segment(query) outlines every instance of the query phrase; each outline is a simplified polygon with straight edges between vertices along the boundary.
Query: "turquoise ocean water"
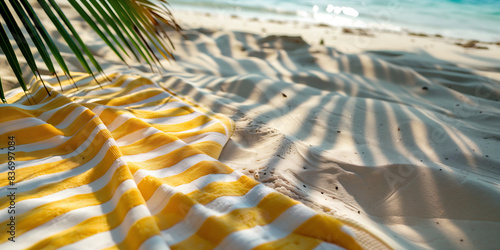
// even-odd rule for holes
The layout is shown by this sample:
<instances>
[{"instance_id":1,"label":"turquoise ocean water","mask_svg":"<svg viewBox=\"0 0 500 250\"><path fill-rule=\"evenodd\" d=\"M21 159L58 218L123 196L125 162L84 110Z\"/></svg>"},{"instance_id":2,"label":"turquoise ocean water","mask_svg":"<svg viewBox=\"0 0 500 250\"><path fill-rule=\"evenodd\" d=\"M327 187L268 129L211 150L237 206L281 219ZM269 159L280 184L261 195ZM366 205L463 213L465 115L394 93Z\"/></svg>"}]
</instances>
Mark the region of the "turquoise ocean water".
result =
<instances>
[{"instance_id":1,"label":"turquoise ocean water","mask_svg":"<svg viewBox=\"0 0 500 250\"><path fill-rule=\"evenodd\" d=\"M475 39L483 41L496 42L500 41L500 0L349 0L330 1L324 0L196 0L169 0L174 10L189 10L212 13L216 15L237 15L247 17L255 17L264 19L285 20L296 20L304 22L321 23L343 27L353 27L397 31L407 31L430 34L438 34L448 37L470 39Z\"/></svg>"}]
</instances>

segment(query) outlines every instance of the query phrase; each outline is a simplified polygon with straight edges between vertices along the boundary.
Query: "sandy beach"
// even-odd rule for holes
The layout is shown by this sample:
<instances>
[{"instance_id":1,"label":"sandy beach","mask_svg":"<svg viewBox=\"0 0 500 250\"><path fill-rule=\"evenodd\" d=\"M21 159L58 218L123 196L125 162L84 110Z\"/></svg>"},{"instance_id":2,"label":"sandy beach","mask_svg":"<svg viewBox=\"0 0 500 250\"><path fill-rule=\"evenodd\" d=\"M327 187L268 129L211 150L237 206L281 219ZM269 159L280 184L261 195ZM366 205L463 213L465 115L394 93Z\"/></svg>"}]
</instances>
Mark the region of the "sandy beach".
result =
<instances>
[{"instance_id":1,"label":"sandy beach","mask_svg":"<svg viewBox=\"0 0 500 250\"><path fill-rule=\"evenodd\" d=\"M173 10L176 19L184 29L183 33L168 32L174 45L176 61L164 62L164 68L153 73L146 65L130 60L128 67L74 14L74 21L86 43L99 60L106 73L135 74L148 78L164 87L191 98L214 112L226 115L235 122L235 132L222 151L220 161L250 177L312 208L352 222L370 231L395 249L494 249L500 245L500 68L500 45L428 35L338 28L322 25L253 19ZM5 87L15 85L15 80L3 55L0 59L0 72ZM63 54L73 71L83 72L72 53L61 43ZM54 37L58 36L54 30L49 30Z\"/></svg>"},{"instance_id":2,"label":"sandy beach","mask_svg":"<svg viewBox=\"0 0 500 250\"><path fill-rule=\"evenodd\" d=\"M373 231L396 248L481 249L493 248L499 244L496 236L500 230L498 168L500 88L499 84L500 46L493 44L481 44L489 49L463 48L455 44L468 42L429 35L425 37L401 33L350 30L307 24L252 20L235 17L210 16L193 13L177 13L178 19L186 29L187 39L176 44L177 64L171 69L178 72L159 81L179 92L191 96L215 111L230 115L236 122L237 130L223 151L221 161L316 209L355 220Z\"/></svg>"},{"instance_id":3,"label":"sandy beach","mask_svg":"<svg viewBox=\"0 0 500 250\"><path fill-rule=\"evenodd\" d=\"M318 25L258 20L183 12L176 14L186 31L187 40L179 39L176 48L177 62L160 82L174 90L192 97L214 110L232 116L238 129L222 152L221 161L313 208L355 220L398 249L491 249L499 244L500 220L499 158L500 90L500 45L478 43L488 49L466 48L456 45L467 41L439 37L336 28Z\"/></svg>"}]
</instances>

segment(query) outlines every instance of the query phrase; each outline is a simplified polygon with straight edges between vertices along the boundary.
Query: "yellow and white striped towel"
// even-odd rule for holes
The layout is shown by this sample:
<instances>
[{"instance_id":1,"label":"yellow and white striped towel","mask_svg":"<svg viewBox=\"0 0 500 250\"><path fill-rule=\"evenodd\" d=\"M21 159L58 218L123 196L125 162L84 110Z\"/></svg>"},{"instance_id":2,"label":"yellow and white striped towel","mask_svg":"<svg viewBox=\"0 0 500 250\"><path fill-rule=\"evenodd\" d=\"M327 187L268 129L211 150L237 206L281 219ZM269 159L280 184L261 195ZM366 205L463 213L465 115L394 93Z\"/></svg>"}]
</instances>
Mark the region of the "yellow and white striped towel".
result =
<instances>
[{"instance_id":1,"label":"yellow and white striped towel","mask_svg":"<svg viewBox=\"0 0 500 250\"><path fill-rule=\"evenodd\" d=\"M68 82L63 83L63 91L49 85L50 97L39 81L33 83L31 106L21 89L11 90L7 95L9 104L0 104L0 188L0 249L40 249L44 248L83 249L119 248L124 249L254 249L282 248L317 249L360 249L359 245L344 224L335 218L316 212L301 204L228 167L217 160L222 148L232 134L233 124L230 119L213 113L186 98L162 88L148 79L139 77L112 75L113 81L100 88L94 81L85 76L76 77L77 89Z\"/></svg>"}]
</instances>

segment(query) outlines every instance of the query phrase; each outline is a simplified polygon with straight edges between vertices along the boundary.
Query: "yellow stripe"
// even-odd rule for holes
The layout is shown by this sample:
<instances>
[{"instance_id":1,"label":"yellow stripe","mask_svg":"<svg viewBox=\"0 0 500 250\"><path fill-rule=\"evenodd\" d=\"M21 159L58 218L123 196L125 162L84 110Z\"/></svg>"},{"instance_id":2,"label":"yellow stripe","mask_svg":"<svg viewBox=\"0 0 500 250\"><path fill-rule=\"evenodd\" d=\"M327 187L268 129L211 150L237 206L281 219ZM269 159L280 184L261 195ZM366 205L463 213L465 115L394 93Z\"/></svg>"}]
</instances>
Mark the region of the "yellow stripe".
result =
<instances>
[{"instance_id":1,"label":"yellow stripe","mask_svg":"<svg viewBox=\"0 0 500 250\"><path fill-rule=\"evenodd\" d=\"M126 113L122 110L118 110L113 108L106 108L100 113L99 117L104 125L108 126L119 116ZM85 104L88 105L92 105L90 104ZM96 105L99 106L101 105ZM121 111L119 112L116 111Z\"/></svg>"},{"instance_id":2,"label":"yellow stripe","mask_svg":"<svg viewBox=\"0 0 500 250\"><path fill-rule=\"evenodd\" d=\"M29 101L27 100L23 102L23 105L30 105L30 101L31 101L32 104L34 100L35 103L41 103L42 101L47 102L54 99L57 93L49 88L48 90L51 95L49 96L47 92L42 86L40 82L37 82L33 85L37 86L35 87L36 92L33 94L33 92L30 93L32 93L31 98L32 96L31 100ZM65 98L63 97L56 97L59 98ZM38 86L39 84L40 86L39 88Z\"/></svg>"},{"instance_id":3,"label":"yellow stripe","mask_svg":"<svg viewBox=\"0 0 500 250\"><path fill-rule=\"evenodd\" d=\"M102 94L94 95L76 96L71 99L77 100L80 99L91 99L98 98L103 100L108 99L112 99L117 97L124 96L132 92L136 89L142 86L147 85L148 85L148 83L141 81L136 80L132 80L131 82L127 84L127 86L115 92L111 93ZM118 85L114 84L112 85L107 85L102 88L104 89L108 89L116 86ZM117 86L121 86L121 85L123 82L119 85ZM89 92L93 90L90 90L86 92Z\"/></svg>"},{"instance_id":4,"label":"yellow stripe","mask_svg":"<svg viewBox=\"0 0 500 250\"><path fill-rule=\"evenodd\" d=\"M39 159L55 155L65 155L71 153L81 145L91 134L94 129L100 124L100 120L98 118L94 118L80 128L76 127L72 127L71 129L78 132L70 138L67 141L56 147L29 152L16 151L16 161L25 161ZM41 140L36 137L41 133L49 134L42 137L42 138L49 139L56 135L64 135L61 131L54 128L49 125L41 125L35 127L40 127L41 131L36 131L34 128L28 129L17 130L11 133L1 135L3 147L7 147L7 136L14 136L17 145L28 144L33 142L33 138L37 138L36 142ZM107 130L100 131L108 137L112 137ZM0 160L0 164L7 162L7 158L3 157Z\"/></svg>"},{"instance_id":5,"label":"yellow stripe","mask_svg":"<svg viewBox=\"0 0 500 250\"><path fill-rule=\"evenodd\" d=\"M25 93L24 93L21 89L17 89L17 90L21 90L21 91L18 92L18 93L11 96L10 97L5 97L7 98L7 103L14 103L19 102L20 99L24 97L25 97ZM6 96L8 95L6 94L8 93L10 94L14 92L7 91L9 92L6 93L5 92Z\"/></svg>"},{"instance_id":6,"label":"yellow stripe","mask_svg":"<svg viewBox=\"0 0 500 250\"><path fill-rule=\"evenodd\" d=\"M207 219L196 233L196 234L181 242L172 246L173 249L177 248L186 249L192 244L201 245L206 245L217 246L225 237L234 232L251 228L257 226L263 226L271 223L280 215L289 208L298 203L281 194L276 193L272 193L265 196L257 206L249 208L237 209L225 215L219 217L215 216L212 216Z\"/></svg>"},{"instance_id":7,"label":"yellow stripe","mask_svg":"<svg viewBox=\"0 0 500 250\"><path fill-rule=\"evenodd\" d=\"M191 146L202 152L207 155L215 159L217 159L220 155L221 152L223 148L223 146L216 142L210 141L203 141L205 142L201 142L194 144L190 144L190 146Z\"/></svg>"},{"instance_id":8,"label":"yellow stripe","mask_svg":"<svg viewBox=\"0 0 500 250\"><path fill-rule=\"evenodd\" d=\"M204 205L217 198L224 196L241 196L246 194L251 189L259 183L243 175L238 181L232 182L217 182L209 184L201 190L198 190L186 195L185 194L177 193L172 196L163 210L159 213L155 215L160 230L164 230L173 226L182 220L193 205L197 203ZM141 191L141 193L145 194Z\"/></svg>"},{"instance_id":9,"label":"yellow stripe","mask_svg":"<svg viewBox=\"0 0 500 250\"><path fill-rule=\"evenodd\" d=\"M165 183L169 185L174 187L185 184L190 183L195 180L203 176L211 174L231 174L234 170L230 168L226 165L220 162L216 161L203 161L196 164L191 167L187 170L177 175L167 177L160 179Z\"/></svg>"},{"instance_id":10,"label":"yellow stripe","mask_svg":"<svg viewBox=\"0 0 500 250\"><path fill-rule=\"evenodd\" d=\"M203 189L195 191L187 195L190 197L190 198L204 205L222 196L240 196L244 195L251 189L259 183L252 179L246 176L241 176L237 181L233 182L218 182L212 183L204 187Z\"/></svg>"},{"instance_id":11,"label":"yellow stripe","mask_svg":"<svg viewBox=\"0 0 500 250\"><path fill-rule=\"evenodd\" d=\"M201 104L197 103L192 99L186 96L182 96L168 89L164 88L163 89L172 95L178 98L192 107L203 113L208 116L210 116L222 122L230 132L231 135L233 130L234 132L234 122L230 119L227 117L223 115L213 113L210 109Z\"/></svg>"},{"instance_id":12,"label":"yellow stripe","mask_svg":"<svg viewBox=\"0 0 500 250\"><path fill-rule=\"evenodd\" d=\"M140 169L152 170L156 170L170 167L178 163L184 159L188 157L200 154L201 152L194 148L190 146L186 146L172 152L155 158L150 160L138 163L130 162L128 164L132 173L134 173ZM148 200L154 192L163 182L161 181L154 181L151 179L158 179L150 176L146 176L138 185L145 199Z\"/></svg>"},{"instance_id":13,"label":"yellow stripe","mask_svg":"<svg viewBox=\"0 0 500 250\"><path fill-rule=\"evenodd\" d=\"M170 132L170 133L181 132L192 129L196 128L209 122L212 120L210 117L204 116L199 116L189 121L181 123L170 125L156 124L152 124L153 126L154 127L160 130Z\"/></svg>"},{"instance_id":14,"label":"yellow stripe","mask_svg":"<svg viewBox=\"0 0 500 250\"><path fill-rule=\"evenodd\" d=\"M253 250L262 250L283 249L295 249L299 250L306 249L313 249L323 242L321 240L300 235L293 233L281 239L260 245L254 248Z\"/></svg>"},{"instance_id":15,"label":"yellow stripe","mask_svg":"<svg viewBox=\"0 0 500 250\"><path fill-rule=\"evenodd\" d=\"M62 108L57 111L49 118L45 121L45 122L54 126L56 126L58 125L69 115L77 108L81 105L74 104L72 103L63 108Z\"/></svg>"},{"instance_id":16,"label":"yellow stripe","mask_svg":"<svg viewBox=\"0 0 500 250\"><path fill-rule=\"evenodd\" d=\"M86 220L64 231L41 241L31 247L31 249L38 249L49 246L51 248L57 248L68 245L83 239L99 233L112 230L121 224L129 210L139 205L144 205L144 201L140 196L140 194L135 188L127 191L121 196L116 208L111 212L107 214L93 217ZM150 237L157 233L159 231L150 229L146 232L153 233Z\"/></svg>"},{"instance_id":17,"label":"yellow stripe","mask_svg":"<svg viewBox=\"0 0 500 250\"><path fill-rule=\"evenodd\" d=\"M197 143L193 146L189 145L173 151L167 154L162 155L150 160L142 162L129 162L128 165L132 173L134 173L140 169L152 170L156 170L170 167L178 163L184 159L201 153L196 147ZM147 176L138 184L138 186L147 201L157 188L168 180L172 179L168 177L163 180L154 180L159 178ZM209 168L205 170L207 171L212 170L217 171L225 168L228 166L217 164L213 168ZM225 169L224 172L228 172Z\"/></svg>"},{"instance_id":18,"label":"yellow stripe","mask_svg":"<svg viewBox=\"0 0 500 250\"><path fill-rule=\"evenodd\" d=\"M154 218L150 217L147 217L140 220L133 224L128 233L124 241L114 246L106 249L138 249L143 242L152 237L161 234L158 228L154 226L155 222Z\"/></svg>"},{"instance_id":19,"label":"yellow stripe","mask_svg":"<svg viewBox=\"0 0 500 250\"><path fill-rule=\"evenodd\" d=\"M181 174L161 179L150 176L146 176L138 185L138 186L147 201L162 184L167 184L173 187L192 182L200 177L210 173L216 173L227 174L232 172L233 170L220 162L204 161L193 166Z\"/></svg>"},{"instance_id":20,"label":"yellow stripe","mask_svg":"<svg viewBox=\"0 0 500 250\"><path fill-rule=\"evenodd\" d=\"M36 117L40 116L44 112L46 112L61 106L68 103L68 100L64 98L57 98L57 99L40 107L35 110L21 109L23 108L18 107L3 105L0 106L0 112L3 116L0 116L0 123L8 121L12 121L23 118ZM77 105L76 103L72 105Z\"/></svg>"},{"instance_id":21,"label":"yellow stripe","mask_svg":"<svg viewBox=\"0 0 500 250\"><path fill-rule=\"evenodd\" d=\"M179 193L177 193L172 196L164 209L159 213L153 216L155 219L158 226L160 230L164 230L173 226L179 222L184 219L185 215L187 214L189 210L196 202L188 197L189 196Z\"/></svg>"},{"instance_id":22,"label":"yellow stripe","mask_svg":"<svg viewBox=\"0 0 500 250\"><path fill-rule=\"evenodd\" d=\"M178 139L165 133L161 133L156 133L149 136L141 139L131 144L124 146L120 146L120 149L123 155L132 155L146 153L151 151L155 149L173 142Z\"/></svg>"},{"instance_id":23,"label":"yellow stripe","mask_svg":"<svg viewBox=\"0 0 500 250\"><path fill-rule=\"evenodd\" d=\"M204 134L208 132L217 132L227 136L225 130L224 126L220 123L216 123L216 124L211 125L198 131L188 132L171 132L169 133L179 138L180 139L187 138L193 136Z\"/></svg>"},{"instance_id":24,"label":"yellow stripe","mask_svg":"<svg viewBox=\"0 0 500 250\"><path fill-rule=\"evenodd\" d=\"M40 226L61 215L80 208L98 205L108 202L113 196L118 186L124 181L131 178L132 176L115 173L114 178L101 189L92 193L76 195L62 200L54 201L35 208L17 217L17 227L19 228L16 232L17 237L28 231ZM2 237L6 230L2 230L0 233L0 242L7 239L7 237ZM9 220L1 222L3 224L7 224Z\"/></svg>"},{"instance_id":25,"label":"yellow stripe","mask_svg":"<svg viewBox=\"0 0 500 250\"><path fill-rule=\"evenodd\" d=\"M145 100L152 97L163 93L164 92L158 89L148 89L133 94L133 95L122 96L120 97L108 99L103 99L99 101L95 101L94 103L111 106L119 106L131 104Z\"/></svg>"},{"instance_id":26,"label":"yellow stripe","mask_svg":"<svg viewBox=\"0 0 500 250\"><path fill-rule=\"evenodd\" d=\"M158 100L145 103L133 105L129 107L127 107L127 110L138 109L144 108L147 107L158 107L165 104L173 102L181 102L175 98L172 97L174 96L170 96L159 100Z\"/></svg>"},{"instance_id":27,"label":"yellow stripe","mask_svg":"<svg viewBox=\"0 0 500 250\"><path fill-rule=\"evenodd\" d=\"M20 193L17 193L16 200L17 202L34 198L38 198L58 192L63 190L77 187L91 183L103 176L108 170L111 166L114 161L119 157L119 151L114 146L108 150L102 161L96 164L96 167L92 168L85 172L81 174L61 181L56 183L52 183L46 184L32 190ZM130 171L126 165L124 165L116 169L118 173L127 174L131 175ZM8 200L6 196L0 196L0 204L2 204L2 208L6 208Z\"/></svg>"},{"instance_id":28,"label":"yellow stripe","mask_svg":"<svg viewBox=\"0 0 500 250\"><path fill-rule=\"evenodd\" d=\"M187 146L182 147L167 154L164 154L149 160L141 162L129 162L132 163L136 163L131 168L132 173L136 173L135 172L140 169L151 170L156 170L170 167L178 163L184 159L201 153L200 151L189 145L185 145Z\"/></svg>"},{"instance_id":29,"label":"yellow stripe","mask_svg":"<svg viewBox=\"0 0 500 250\"><path fill-rule=\"evenodd\" d=\"M305 236L319 239L323 241L332 243L340 246L346 249L362 249L356 241L352 237L341 230L341 227L344 225L340 221L330 216L323 214L317 214L305 222L293 232Z\"/></svg>"},{"instance_id":30,"label":"yellow stripe","mask_svg":"<svg viewBox=\"0 0 500 250\"><path fill-rule=\"evenodd\" d=\"M1 134L0 137L5 138L9 136L14 136L16 139L16 144L19 145L27 144L41 141L46 140L58 135L65 135L62 131L49 124L43 124L16 130L3 134ZM8 147L5 139L5 141L1 147Z\"/></svg>"},{"instance_id":31,"label":"yellow stripe","mask_svg":"<svg viewBox=\"0 0 500 250\"><path fill-rule=\"evenodd\" d=\"M117 140L118 140L125 136L138 130L151 127L151 125L137 118L133 118L128 120L121 125L113 131L112 132L113 137Z\"/></svg>"},{"instance_id":32,"label":"yellow stripe","mask_svg":"<svg viewBox=\"0 0 500 250\"><path fill-rule=\"evenodd\" d=\"M93 159L105 144L108 139L107 135L105 135L103 131L100 131L95 137L92 141L91 146L87 147L82 153L66 159L54 162L16 169L16 181L18 182L25 181L41 176L50 174L54 174L64 172L76 168L85 164ZM0 186L4 186L8 185L7 177L8 173L6 172L4 173L0 173Z\"/></svg>"},{"instance_id":33,"label":"yellow stripe","mask_svg":"<svg viewBox=\"0 0 500 250\"><path fill-rule=\"evenodd\" d=\"M158 111L145 111L141 110L127 109L131 113L138 118L143 119L152 119L159 118L174 117L186 115L196 112L195 110L185 106L182 107L174 108Z\"/></svg>"}]
</instances>

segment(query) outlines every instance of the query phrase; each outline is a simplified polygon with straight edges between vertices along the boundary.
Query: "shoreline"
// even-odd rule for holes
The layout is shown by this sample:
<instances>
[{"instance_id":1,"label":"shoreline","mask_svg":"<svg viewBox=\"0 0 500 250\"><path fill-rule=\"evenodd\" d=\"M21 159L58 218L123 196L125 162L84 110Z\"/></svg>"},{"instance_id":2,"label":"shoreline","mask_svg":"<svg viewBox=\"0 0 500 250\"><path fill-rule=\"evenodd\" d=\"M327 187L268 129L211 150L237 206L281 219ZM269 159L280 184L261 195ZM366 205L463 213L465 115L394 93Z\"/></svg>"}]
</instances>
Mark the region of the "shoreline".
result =
<instances>
[{"instance_id":1,"label":"shoreline","mask_svg":"<svg viewBox=\"0 0 500 250\"><path fill-rule=\"evenodd\" d=\"M315 24L301 23L297 21L290 22L282 21L269 21L253 18L245 18L233 15L229 16L216 15L191 11L180 11L176 10L176 19L183 29L196 29L201 28L225 31L232 31L247 32L264 36L272 35L299 36L312 46L319 45L333 48L338 51L346 54L385 50L410 52L422 54L466 66L478 70L485 70L490 71L500 65L500 43L488 43L463 39L450 38L439 35L433 35L403 31L395 32L334 27L322 24Z\"/></svg>"},{"instance_id":2,"label":"shoreline","mask_svg":"<svg viewBox=\"0 0 500 250\"><path fill-rule=\"evenodd\" d=\"M452 37L445 36L439 33L421 32L406 28L402 28L401 30L379 29L375 28L361 28L353 26L337 26L319 22L309 22L290 19L291 20L281 19L273 19L250 17L245 17L244 15L230 14L213 14L207 11L187 10L181 8L174 10L177 18L180 14L181 16L198 14L202 16L221 19L242 20L254 22L284 24L291 23L295 25L302 25L307 27L326 28L336 30L346 30L345 34L358 34L364 36L374 35L370 33L375 33L405 35L419 37L440 38L448 40L452 40L461 43L475 42L479 45L496 45L500 48L500 39L496 41L486 41L479 39L475 39ZM474 49L474 47L465 47L467 48Z\"/></svg>"}]
</instances>

